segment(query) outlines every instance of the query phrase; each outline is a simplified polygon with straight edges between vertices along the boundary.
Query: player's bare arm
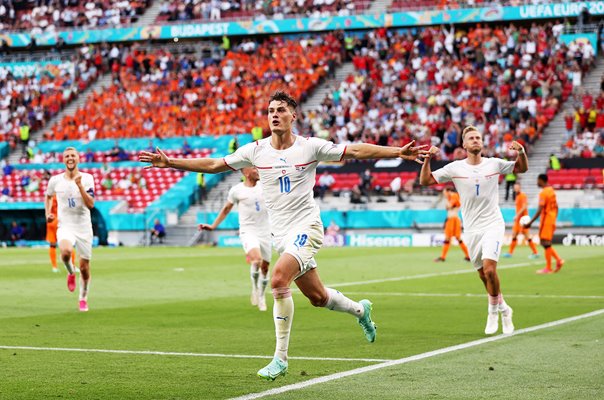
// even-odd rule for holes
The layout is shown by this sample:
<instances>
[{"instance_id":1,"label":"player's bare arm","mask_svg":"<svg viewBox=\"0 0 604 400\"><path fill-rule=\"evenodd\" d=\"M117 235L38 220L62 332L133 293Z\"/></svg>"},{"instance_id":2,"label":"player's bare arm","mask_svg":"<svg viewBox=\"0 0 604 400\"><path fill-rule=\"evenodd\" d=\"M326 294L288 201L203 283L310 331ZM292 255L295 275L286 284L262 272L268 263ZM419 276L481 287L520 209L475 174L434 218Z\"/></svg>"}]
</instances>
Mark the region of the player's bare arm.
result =
<instances>
[{"instance_id":1,"label":"player's bare arm","mask_svg":"<svg viewBox=\"0 0 604 400\"><path fill-rule=\"evenodd\" d=\"M139 161L152 164L144 168L172 168L187 171L207 173L219 173L229 171L230 169L222 159L208 158L181 159L168 157L158 146L155 153L143 151L139 154Z\"/></svg>"},{"instance_id":2,"label":"player's bare arm","mask_svg":"<svg viewBox=\"0 0 604 400\"><path fill-rule=\"evenodd\" d=\"M89 209L95 208L94 207L94 198L88 193L86 191L82 184L82 175L78 175L74 178L74 182L77 186L81 194L84 205Z\"/></svg>"},{"instance_id":3,"label":"player's bare arm","mask_svg":"<svg viewBox=\"0 0 604 400\"><path fill-rule=\"evenodd\" d=\"M518 156L515 163L514 172L519 173L525 173L528 169L528 158L525 151L524 147L519 143L517 141L513 141L509 147L510 150L514 150L518 152Z\"/></svg>"},{"instance_id":4,"label":"player's bare arm","mask_svg":"<svg viewBox=\"0 0 604 400\"><path fill-rule=\"evenodd\" d=\"M54 214L50 212L50 211L52 207L52 202L53 196L49 196L47 195L45 199L44 206L45 204L45 211L46 221L50 223L54 221L56 217Z\"/></svg>"},{"instance_id":5,"label":"player's bare arm","mask_svg":"<svg viewBox=\"0 0 604 400\"><path fill-rule=\"evenodd\" d=\"M427 157L425 159L420 172L420 180L419 178L420 185L426 186L435 184L437 183L432 174L430 163L431 158L439 152L439 148L432 146L428 151Z\"/></svg>"},{"instance_id":6,"label":"player's bare arm","mask_svg":"<svg viewBox=\"0 0 604 400\"><path fill-rule=\"evenodd\" d=\"M199 224L198 229L199 230L205 230L212 231L216 229L222 222L230 212L235 204L228 202L227 201L217 216L215 220L211 225L209 224Z\"/></svg>"},{"instance_id":7,"label":"player's bare arm","mask_svg":"<svg viewBox=\"0 0 604 400\"><path fill-rule=\"evenodd\" d=\"M356 159L360 160L369 159L378 159L401 158L407 160L416 161L421 163L423 158L425 158L428 152L424 148L427 146L414 146L415 140L402 147L397 147L381 146L363 143L353 144L346 147L346 154L344 155L344 159Z\"/></svg>"}]
</instances>

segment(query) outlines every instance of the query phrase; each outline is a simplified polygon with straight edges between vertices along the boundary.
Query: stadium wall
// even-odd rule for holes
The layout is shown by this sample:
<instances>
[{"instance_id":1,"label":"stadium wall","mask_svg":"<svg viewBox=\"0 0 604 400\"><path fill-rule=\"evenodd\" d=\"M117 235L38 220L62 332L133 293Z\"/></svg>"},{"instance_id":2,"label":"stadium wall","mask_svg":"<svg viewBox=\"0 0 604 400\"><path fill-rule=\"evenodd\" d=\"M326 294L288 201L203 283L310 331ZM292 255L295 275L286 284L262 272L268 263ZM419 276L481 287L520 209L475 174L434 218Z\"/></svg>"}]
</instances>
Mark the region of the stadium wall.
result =
<instances>
[{"instance_id":1,"label":"stadium wall","mask_svg":"<svg viewBox=\"0 0 604 400\"><path fill-rule=\"evenodd\" d=\"M38 46L55 46L60 38L67 45L90 43L140 41L151 39L203 38L244 35L256 35L337 30L370 29L381 27L406 27L448 24L564 18L578 16L584 6L593 16L604 15L604 1L581 1L571 3L553 3L512 7L493 6L480 8L445 10L434 10L418 12L400 12L371 15L340 16L317 18L292 18L280 20L249 20L237 22L198 23L105 29L70 30L32 35L31 33L5 33L0 35L9 47L25 47L30 45L33 39Z\"/></svg>"}]
</instances>

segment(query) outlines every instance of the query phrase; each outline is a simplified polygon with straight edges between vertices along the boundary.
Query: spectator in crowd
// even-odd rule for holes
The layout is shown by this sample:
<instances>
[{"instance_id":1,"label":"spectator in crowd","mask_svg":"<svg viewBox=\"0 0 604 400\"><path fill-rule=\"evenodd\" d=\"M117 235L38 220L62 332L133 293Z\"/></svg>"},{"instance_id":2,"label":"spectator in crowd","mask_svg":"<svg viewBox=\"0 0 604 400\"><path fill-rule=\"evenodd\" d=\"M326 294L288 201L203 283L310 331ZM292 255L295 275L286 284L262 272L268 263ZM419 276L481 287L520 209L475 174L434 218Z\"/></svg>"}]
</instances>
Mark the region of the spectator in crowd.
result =
<instances>
[{"instance_id":1,"label":"spectator in crowd","mask_svg":"<svg viewBox=\"0 0 604 400\"><path fill-rule=\"evenodd\" d=\"M158 243L163 243L163 240L166 235L165 227L164 226L159 220L160 219L155 219L153 228L151 228L150 235L150 242L152 245L156 239L160 242Z\"/></svg>"},{"instance_id":2,"label":"spectator in crowd","mask_svg":"<svg viewBox=\"0 0 604 400\"><path fill-rule=\"evenodd\" d=\"M94 162L94 160L95 156L93 151L89 148L88 148L85 154L85 156L84 158L86 163L90 163Z\"/></svg>"},{"instance_id":3,"label":"spectator in crowd","mask_svg":"<svg viewBox=\"0 0 604 400\"><path fill-rule=\"evenodd\" d=\"M335 178L330 174L328 170L324 170L320 177L319 178L318 182L319 190L319 196L322 201L324 198L325 193L329 190L331 190L331 188L335 182Z\"/></svg>"},{"instance_id":4,"label":"spectator in crowd","mask_svg":"<svg viewBox=\"0 0 604 400\"><path fill-rule=\"evenodd\" d=\"M187 156L192 154L192 152L193 152L191 147L188 143L186 139L183 142L182 149L183 155ZM156 150L154 149L150 151L153 152Z\"/></svg>"},{"instance_id":5,"label":"spectator in crowd","mask_svg":"<svg viewBox=\"0 0 604 400\"><path fill-rule=\"evenodd\" d=\"M557 156L553 153L551 153L549 159L549 168L553 170L560 170L561 168L561 164Z\"/></svg>"},{"instance_id":6,"label":"spectator in crowd","mask_svg":"<svg viewBox=\"0 0 604 400\"><path fill-rule=\"evenodd\" d=\"M366 197L368 202L372 201L371 200L371 194L373 181L373 177L370 169L366 169L361 176L359 188L362 194Z\"/></svg>"},{"instance_id":7,"label":"spectator in crowd","mask_svg":"<svg viewBox=\"0 0 604 400\"><path fill-rule=\"evenodd\" d=\"M204 173L202 173L198 172L196 176L197 190L197 200L199 205L202 205L206 195L206 188L205 177Z\"/></svg>"},{"instance_id":8,"label":"spectator in crowd","mask_svg":"<svg viewBox=\"0 0 604 400\"><path fill-rule=\"evenodd\" d=\"M3 167L3 172L4 176L10 176L14 170L14 167L11 165L10 164L8 160L7 161L6 159L5 164Z\"/></svg>"},{"instance_id":9,"label":"spectator in crowd","mask_svg":"<svg viewBox=\"0 0 604 400\"><path fill-rule=\"evenodd\" d=\"M44 155L41 150L37 150L39 151L34 155L32 162L35 164L42 164L45 162L45 158Z\"/></svg>"},{"instance_id":10,"label":"spectator in crowd","mask_svg":"<svg viewBox=\"0 0 604 400\"><path fill-rule=\"evenodd\" d=\"M6 186L4 186L1 191L0 194L0 202L6 202L10 201L11 195L10 188Z\"/></svg>"},{"instance_id":11,"label":"spectator in crowd","mask_svg":"<svg viewBox=\"0 0 604 400\"><path fill-rule=\"evenodd\" d=\"M17 223L17 222L13 220L11 225L10 234L10 238L13 246L15 246L17 242L23 240L25 232L24 228Z\"/></svg>"}]
</instances>

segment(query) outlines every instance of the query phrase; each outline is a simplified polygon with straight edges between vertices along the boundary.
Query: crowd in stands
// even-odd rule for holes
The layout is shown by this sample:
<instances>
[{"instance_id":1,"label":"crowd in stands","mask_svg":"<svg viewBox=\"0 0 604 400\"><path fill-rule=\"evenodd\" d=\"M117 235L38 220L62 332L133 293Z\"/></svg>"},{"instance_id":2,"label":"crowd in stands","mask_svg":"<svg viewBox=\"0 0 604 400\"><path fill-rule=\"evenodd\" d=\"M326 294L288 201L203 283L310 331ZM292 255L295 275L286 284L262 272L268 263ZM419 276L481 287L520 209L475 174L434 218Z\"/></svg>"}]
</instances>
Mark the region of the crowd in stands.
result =
<instances>
[{"instance_id":1,"label":"crowd in stands","mask_svg":"<svg viewBox=\"0 0 604 400\"><path fill-rule=\"evenodd\" d=\"M218 20L239 19L245 18L258 20L279 19L295 16L303 16L316 18L334 15L345 16L362 12L370 7L371 0L283 0L279 1L247 0L240 1L234 0L214 0L198 1L190 0L184 1L173 0L162 2L158 21Z\"/></svg>"},{"instance_id":2,"label":"crowd in stands","mask_svg":"<svg viewBox=\"0 0 604 400\"><path fill-rule=\"evenodd\" d=\"M602 78L600 92L595 98L589 91L576 98L575 103L574 113L568 111L564 116L567 142L562 146L561 156L565 158L579 157L583 158L604 157L604 75Z\"/></svg>"},{"instance_id":3,"label":"crowd in stands","mask_svg":"<svg viewBox=\"0 0 604 400\"><path fill-rule=\"evenodd\" d=\"M87 0L0 0L0 31L7 30L26 30L33 34L52 33L58 29L79 27L84 28L113 27L136 22L150 4L151 0L101 0L97 1Z\"/></svg>"},{"instance_id":4,"label":"crowd in stands","mask_svg":"<svg viewBox=\"0 0 604 400\"><path fill-rule=\"evenodd\" d=\"M250 132L256 125L267 129L266 100L274 90L286 88L295 98L302 99L326 76L333 73L341 58L341 36L333 33L301 40L286 40L282 37L271 37L261 44L245 41L227 53L220 62L214 63L202 60L196 55L175 55L167 50L147 51L133 48L122 48L120 55L113 64L114 84L101 92L92 93L83 107L72 116L66 117L45 134L47 139L82 139L149 137L163 138L167 137Z\"/></svg>"},{"instance_id":5,"label":"crowd in stands","mask_svg":"<svg viewBox=\"0 0 604 400\"><path fill-rule=\"evenodd\" d=\"M83 47L70 62L66 62L59 65L48 65L32 76L16 77L7 69L0 67L0 142L7 142L13 151L21 143L24 155L28 158L35 157L31 151L30 134L39 129L43 129L48 121L79 94L83 90L96 80L102 68L102 57L99 48Z\"/></svg>"},{"instance_id":6,"label":"crowd in stands","mask_svg":"<svg viewBox=\"0 0 604 400\"><path fill-rule=\"evenodd\" d=\"M452 27L432 27L416 32L379 29L357 39L346 49L352 60L356 70L325 98L320 109L308 113L303 119L303 125L317 136L340 142L365 142L386 145L403 145L414 139L419 144L440 146L442 159L459 159L466 155L460 147L462 126L473 124L484 132L485 155L511 157L507 149L512 140L518 140L528 148L537 140L564 100L581 86L581 78L594 62L594 53L584 45L568 47L558 42L557 38L563 27L560 22L519 28L513 24L495 27L477 25L466 30Z\"/></svg>"}]
</instances>

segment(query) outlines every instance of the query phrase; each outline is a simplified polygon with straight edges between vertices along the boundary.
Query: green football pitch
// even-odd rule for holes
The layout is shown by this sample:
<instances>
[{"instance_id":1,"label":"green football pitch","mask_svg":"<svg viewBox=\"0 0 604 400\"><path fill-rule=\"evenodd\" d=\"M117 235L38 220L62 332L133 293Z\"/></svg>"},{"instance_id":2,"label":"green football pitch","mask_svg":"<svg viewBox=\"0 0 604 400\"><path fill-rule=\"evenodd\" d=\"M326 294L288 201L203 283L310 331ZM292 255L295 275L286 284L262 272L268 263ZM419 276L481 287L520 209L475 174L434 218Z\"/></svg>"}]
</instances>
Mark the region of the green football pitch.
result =
<instances>
[{"instance_id":1,"label":"green football pitch","mask_svg":"<svg viewBox=\"0 0 604 400\"><path fill-rule=\"evenodd\" d=\"M515 335L498 335L486 340L483 332L488 302L481 282L458 248L452 247L446 263L433 263L440 248L366 248L322 249L317 258L322 281L354 299L371 298L378 330L376 343L367 343L353 316L312 307L299 292L294 292L295 312L290 347L289 373L273 382L262 381L255 373L270 361L274 348L272 301L267 292L268 312L260 312L249 304L249 270L240 249L196 248L100 248L93 251L89 313L79 313L77 294L67 292L64 272L52 274L46 249L0 249L0 399L220 399L225 398L344 399L604 399L604 254L601 248L557 247L566 264L560 273L545 276L534 274L544 260L529 260L527 248L521 246L513 258L501 260L499 270L504 296L514 309Z\"/></svg>"}]
</instances>

